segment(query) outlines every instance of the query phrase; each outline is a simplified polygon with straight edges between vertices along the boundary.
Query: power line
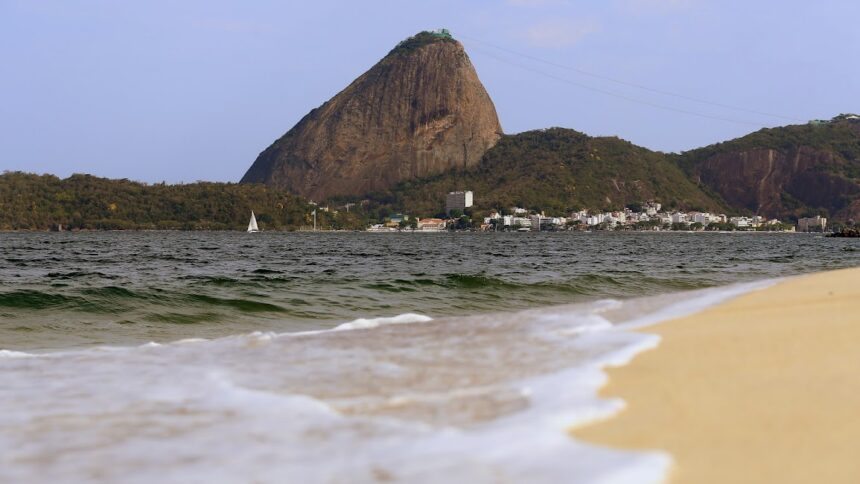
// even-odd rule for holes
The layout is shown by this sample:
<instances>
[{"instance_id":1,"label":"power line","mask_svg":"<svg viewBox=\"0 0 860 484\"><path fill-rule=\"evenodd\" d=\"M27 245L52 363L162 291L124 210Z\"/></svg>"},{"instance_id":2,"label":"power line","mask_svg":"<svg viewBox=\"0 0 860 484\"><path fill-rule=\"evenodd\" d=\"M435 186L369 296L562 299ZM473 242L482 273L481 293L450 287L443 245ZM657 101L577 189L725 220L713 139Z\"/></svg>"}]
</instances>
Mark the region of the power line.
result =
<instances>
[{"instance_id":1,"label":"power line","mask_svg":"<svg viewBox=\"0 0 860 484\"><path fill-rule=\"evenodd\" d=\"M583 70L575 67L569 66L512 50L499 46L465 35L458 35L458 36L487 46L504 52L559 68L569 70L587 76L646 91L662 95L674 97L685 100L727 109L765 116L799 122L804 122L804 120L788 116L760 111L728 104L711 101L668 91L654 88L631 82Z\"/></svg>"},{"instance_id":2,"label":"power line","mask_svg":"<svg viewBox=\"0 0 860 484\"><path fill-rule=\"evenodd\" d=\"M655 103L631 97L625 95L584 84L524 65L512 62L480 49L474 49L475 51L480 52L500 62L556 80L565 83L584 89L632 102L660 109L709 119L716 120L738 124L749 125L759 127L764 124L750 121L728 118L683 109Z\"/></svg>"}]
</instances>

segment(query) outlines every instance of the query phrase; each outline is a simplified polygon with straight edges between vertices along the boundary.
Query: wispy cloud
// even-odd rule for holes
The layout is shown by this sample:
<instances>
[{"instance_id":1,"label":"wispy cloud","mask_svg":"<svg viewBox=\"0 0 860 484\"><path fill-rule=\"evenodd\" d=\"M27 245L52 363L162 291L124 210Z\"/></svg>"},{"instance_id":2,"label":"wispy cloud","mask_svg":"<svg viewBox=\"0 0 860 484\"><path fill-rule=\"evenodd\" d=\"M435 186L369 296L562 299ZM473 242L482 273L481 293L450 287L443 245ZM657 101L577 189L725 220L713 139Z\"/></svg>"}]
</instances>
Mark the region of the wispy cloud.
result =
<instances>
[{"instance_id":1,"label":"wispy cloud","mask_svg":"<svg viewBox=\"0 0 860 484\"><path fill-rule=\"evenodd\" d=\"M573 46L589 35L599 31L600 27L598 22L593 19L553 19L537 23L527 28L520 36L532 46L546 48L561 48Z\"/></svg>"}]
</instances>

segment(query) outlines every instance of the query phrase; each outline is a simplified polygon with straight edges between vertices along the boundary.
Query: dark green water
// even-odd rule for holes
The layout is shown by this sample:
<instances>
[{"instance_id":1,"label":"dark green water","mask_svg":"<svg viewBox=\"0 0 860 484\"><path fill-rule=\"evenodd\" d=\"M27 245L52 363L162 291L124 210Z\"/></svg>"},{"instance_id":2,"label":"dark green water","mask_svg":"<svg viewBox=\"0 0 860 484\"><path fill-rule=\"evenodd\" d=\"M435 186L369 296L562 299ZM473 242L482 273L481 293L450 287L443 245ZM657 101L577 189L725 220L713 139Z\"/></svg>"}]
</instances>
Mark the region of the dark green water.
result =
<instances>
[{"instance_id":1,"label":"dark green water","mask_svg":"<svg viewBox=\"0 0 860 484\"><path fill-rule=\"evenodd\" d=\"M0 233L0 349L44 350L93 345L126 345L200 337L209 338L258 330L284 332L329 328L352 319L418 313L435 317L504 311L606 298L627 298L860 265L860 241L796 234L592 233L487 234L241 233L114 232L110 233Z\"/></svg>"}]
</instances>

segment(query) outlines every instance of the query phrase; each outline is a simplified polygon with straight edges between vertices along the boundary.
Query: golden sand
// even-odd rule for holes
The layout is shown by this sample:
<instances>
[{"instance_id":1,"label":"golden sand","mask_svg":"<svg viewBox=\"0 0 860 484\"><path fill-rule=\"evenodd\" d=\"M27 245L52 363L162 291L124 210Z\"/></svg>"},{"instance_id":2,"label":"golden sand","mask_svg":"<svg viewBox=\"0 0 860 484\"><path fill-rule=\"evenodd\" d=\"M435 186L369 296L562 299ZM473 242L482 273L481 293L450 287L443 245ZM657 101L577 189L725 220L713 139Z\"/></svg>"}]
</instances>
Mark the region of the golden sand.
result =
<instances>
[{"instance_id":1,"label":"golden sand","mask_svg":"<svg viewBox=\"0 0 860 484\"><path fill-rule=\"evenodd\" d=\"M585 441L624 449L665 450L672 454L676 463L669 480L674 483L860 483L860 269L849 269L794 278L695 315L644 329L663 336L659 347L638 356L629 366L609 370L610 381L600 395L624 398L629 406L617 417L572 431L575 436Z\"/></svg>"}]
</instances>

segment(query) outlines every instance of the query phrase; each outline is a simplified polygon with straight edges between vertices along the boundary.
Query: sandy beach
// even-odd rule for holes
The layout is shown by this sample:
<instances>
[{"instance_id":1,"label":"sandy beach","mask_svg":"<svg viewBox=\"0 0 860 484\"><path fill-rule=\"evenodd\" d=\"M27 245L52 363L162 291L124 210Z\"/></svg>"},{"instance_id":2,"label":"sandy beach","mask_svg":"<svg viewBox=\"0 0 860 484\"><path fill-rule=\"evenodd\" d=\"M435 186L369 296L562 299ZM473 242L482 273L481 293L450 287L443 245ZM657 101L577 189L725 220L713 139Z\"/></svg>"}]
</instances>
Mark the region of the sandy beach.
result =
<instances>
[{"instance_id":1,"label":"sandy beach","mask_svg":"<svg viewBox=\"0 0 860 484\"><path fill-rule=\"evenodd\" d=\"M669 479L672 483L765 483L860 482L860 281L860 269L847 269L789 279L693 316L663 323L643 330L663 337L658 348L641 354L628 366L609 370L610 382L601 392L601 396L624 398L628 407L615 417L571 431L578 439L615 448L668 451L676 462Z\"/></svg>"}]
</instances>

